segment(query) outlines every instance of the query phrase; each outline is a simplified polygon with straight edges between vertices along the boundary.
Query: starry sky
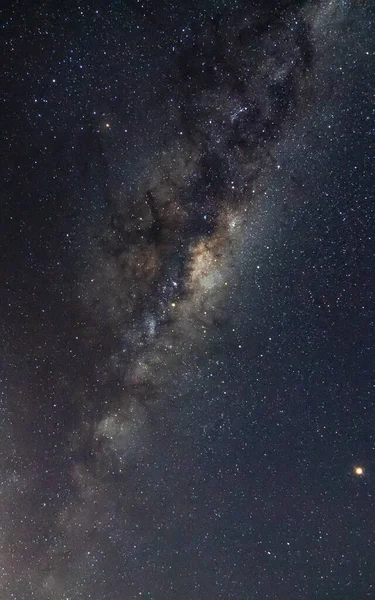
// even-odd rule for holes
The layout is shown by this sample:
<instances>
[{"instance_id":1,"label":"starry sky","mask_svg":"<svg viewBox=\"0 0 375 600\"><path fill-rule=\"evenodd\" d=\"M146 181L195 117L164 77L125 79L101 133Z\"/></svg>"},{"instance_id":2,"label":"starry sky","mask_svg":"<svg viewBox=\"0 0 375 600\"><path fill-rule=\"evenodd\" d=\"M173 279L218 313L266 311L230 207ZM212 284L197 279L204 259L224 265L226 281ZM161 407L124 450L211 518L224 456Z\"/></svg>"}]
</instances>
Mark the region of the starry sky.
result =
<instances>
[{"instance_id":1,"label":"starry sky","mask_svg":"<svg viewBox=\"0 0 375 600\"><path fill-rule=\"evenodd\" d=\"M368 0L184 0L47 1L36 4L22 0L7 2L0 11L2 62L1 109L1 190L0 555L0 600L362 600L375 598L374 232L374 210L371 139L373 134L373 5Z\"/></svg>"}]
</instances>

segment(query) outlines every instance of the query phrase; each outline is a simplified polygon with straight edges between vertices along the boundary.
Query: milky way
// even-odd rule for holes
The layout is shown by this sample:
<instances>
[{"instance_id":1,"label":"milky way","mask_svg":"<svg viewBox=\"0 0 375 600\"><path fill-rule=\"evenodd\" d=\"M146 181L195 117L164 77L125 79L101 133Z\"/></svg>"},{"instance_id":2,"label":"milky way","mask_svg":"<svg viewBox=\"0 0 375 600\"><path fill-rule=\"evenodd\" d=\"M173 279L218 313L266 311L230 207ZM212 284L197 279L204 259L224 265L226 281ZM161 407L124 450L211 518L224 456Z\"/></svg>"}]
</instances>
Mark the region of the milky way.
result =
<instances>
[{"instance_id":1,"label":"milky way","mask_svg":"<svg viewBox=\"0 0 375 600\"><path fill-rule=\"evenodd\" d=\"M344 28L347 4L330 0L319 2L285 2L236 2L188 16L179 38L170 42L173 51L154 50L168 56L159 90L159 122L146 124L143 133L133 134L137 148L132 160L132 150L123 143L127 125L117 110L91 114L84 131L73 145L79 156L79 170L86 196L101 196L94 214L81 213L79 225L79 251L74 250L74 272L69 286L79 324L77 339L88 358L81 367L60 377L57 389L68 399L72 416L67 426L58 474L46 476L50 501L35 510L27 535L33 537L40 524L42 539L36 551L30 552L28 537L18 533L18 524L6 528L3 562L6 573L0 588L7 598L48 600L158 598L169 600L244 598L241 592L215 592L194 580L198 565L186 566L184 559L175 555L175 574L168 573L166 554L178 536L189 539L189 525L184 521L171 534L164 520L167 513L173 518L183 500L168 500L175 478L186 479L186 503L191 503L191 519L195 513L195 462L184 465L182 447L188 457L200 452L190 433L193 421L186 426L191 381L197 387L203 407L207 393L202 383L205 362L214 354L218 381L224 385L226 367L218 349L234 341L223 342L222 332L228 319L228 298L232 304L240 277L238 266L245 253L243 242L251 222L256 222L271 182L280 167L277 156L291 133L311 113L329 70L326 59ZM30 499L38 471L30 469L26 478L8 479L2 502L8 513L17 493ZM218 412L212 421L198 426L204 432L226 426L224 413ZM122 160L133 172L129 182L119 185ZM168 32L167 7L152 18ZM221 496L220 483L212 483L212 496ZM135 96L142 93L142 84L132 83ZM117 52L116 64L121 71L121 52ZM128 3L135 16L141 8ZM146 584L141 583L143 568L147 571ZM272 592L263 598L285 598ZM204 512L197 518L204 530ZM154 30L153 43L157 46L158 34ZM261 240L261 227L253 226ZM235 342L236 352L243 347Z\"/></svg>"},{"instance_id":2,"label":"milky way","mask_svg":"<svg viewBox=\"0 0 375 600\"><path fill-rule=\"evenodd\" d=\"M147 420L148 407L163 390L163 381L174 363L178 364L186 346L205 343L201 332L219 325L227 288L234 284L230 269L233 246L238 247L244 216L256 205L260 177L274 162L273 151L280 138L312 101L315 53L322 52L324 29L319 22L319 40L314 30L318 19L341 19L339 7L332 3L327 7L292 9L287 3L275 11L262 5L223 10L214 17L192 26L192 35L182 43L172 72L175 133L167 139L146 176L141 177L135 192L115 191L109 201L107 220L93 247L90 243L88 263L81 281L80 293L89 315L110 332L112 355L111 377L115 376L124 388L113 415L106 405L102 419L94 426L90 423L94 444L100 447L100 462L122 449L123 456L136 445Z\"/></svg>"}]
</instances>

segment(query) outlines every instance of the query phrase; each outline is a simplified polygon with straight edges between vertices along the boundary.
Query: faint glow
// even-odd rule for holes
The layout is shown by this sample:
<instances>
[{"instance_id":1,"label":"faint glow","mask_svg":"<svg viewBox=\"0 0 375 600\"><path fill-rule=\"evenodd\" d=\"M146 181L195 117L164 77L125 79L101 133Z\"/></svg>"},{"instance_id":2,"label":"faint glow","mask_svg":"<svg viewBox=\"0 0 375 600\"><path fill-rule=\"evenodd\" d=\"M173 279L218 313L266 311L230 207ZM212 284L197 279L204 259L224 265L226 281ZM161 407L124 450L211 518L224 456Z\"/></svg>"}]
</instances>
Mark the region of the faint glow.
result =
<instances>
[{"instance_id":1,"label":"faint glow","mask_svg":"<svg viewBox=\"0 0 375 600\"><path fill-rule=\"evenodd\" d=\"M151 316L148 316L145 322L146 333L149 339L150 340L154 338L156 333L156 321L155 317Z\"/></svg>"},{"instance_id":2,"label":"faint glow","mask_svg":"<svg viewBox=\"0 0 375 600\"><path fill-rule=\"evenodd\" d=\"M110 123L107 122L105 125L105 126L107 129L110 128Z\"/></svg>"},{"instance_id":3,"label":"faint glow","mask_svg":"<svg viewBox=\"0 0 375 600\"><path fill-rule=\"evenodd\" d=\"M233 216L229 221L229 225L230 229L235 229L240 223L240 218L237 216ZM233 185L232 188L233 189L235 189Z\"/></svg>"}]
</instances>

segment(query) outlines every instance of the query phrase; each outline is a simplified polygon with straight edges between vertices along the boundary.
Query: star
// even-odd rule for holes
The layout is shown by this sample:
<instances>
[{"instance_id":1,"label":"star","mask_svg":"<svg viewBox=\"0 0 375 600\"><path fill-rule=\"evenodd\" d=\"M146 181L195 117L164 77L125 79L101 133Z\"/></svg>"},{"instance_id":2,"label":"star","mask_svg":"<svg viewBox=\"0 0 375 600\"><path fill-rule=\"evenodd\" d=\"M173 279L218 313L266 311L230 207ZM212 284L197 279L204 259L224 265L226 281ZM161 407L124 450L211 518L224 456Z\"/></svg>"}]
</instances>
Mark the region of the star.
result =
<instances>
[{"instance_id":1,"label":"star","mask_svg":"<svg viewBox=\"0 0 375 600\"><path fill-rule=\"evenodd\" d=\"M364 468L359 466L355 466L357 467L354 467L354 474L358 476L363 476L364 474Z\"/></svg>"}]
</instances>

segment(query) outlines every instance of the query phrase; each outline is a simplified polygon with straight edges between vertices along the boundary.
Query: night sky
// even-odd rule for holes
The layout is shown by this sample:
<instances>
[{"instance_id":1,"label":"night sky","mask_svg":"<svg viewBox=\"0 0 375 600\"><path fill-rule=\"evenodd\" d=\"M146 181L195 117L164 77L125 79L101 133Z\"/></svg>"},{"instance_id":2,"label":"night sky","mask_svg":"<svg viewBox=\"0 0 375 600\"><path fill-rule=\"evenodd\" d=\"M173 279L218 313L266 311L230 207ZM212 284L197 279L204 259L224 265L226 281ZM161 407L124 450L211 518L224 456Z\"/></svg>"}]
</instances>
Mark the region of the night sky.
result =
<instances>
[{"instance_id":1,"label":"night sky","mask_svg":"<svg viewBox=\"0 0 375 600\"><path fill-rule=\"evenodd\" d=\"M374 6L366 0L247 0L135 0L18 2L1 8L1 174L0 573L0 600L375 600L374 207L372 168Z\"/></svg>"}]
</instances>

